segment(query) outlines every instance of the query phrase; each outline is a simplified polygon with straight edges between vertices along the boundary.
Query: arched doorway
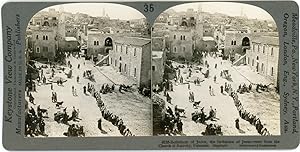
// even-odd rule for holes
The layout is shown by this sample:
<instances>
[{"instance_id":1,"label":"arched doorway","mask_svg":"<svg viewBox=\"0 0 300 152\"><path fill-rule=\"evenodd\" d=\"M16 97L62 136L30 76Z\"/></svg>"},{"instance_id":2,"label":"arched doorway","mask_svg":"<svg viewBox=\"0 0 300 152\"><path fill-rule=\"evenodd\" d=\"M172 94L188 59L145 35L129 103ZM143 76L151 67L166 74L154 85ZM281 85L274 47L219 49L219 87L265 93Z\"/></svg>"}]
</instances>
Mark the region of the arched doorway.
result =
<instances>
[{"instance_id":1,"label":"arched doorway","mask_svg":"<svg viewBox=\"0 0 300 152\"><path fill-rule=\"evenodd\" d=\"M250 46L250 39L248 37L244 37L242 40L242 46Z\"/></svg>"},{"instance_id":2,"label":"arched doorway","mask_svg":"<svg viewBox=\"0 0 300 152\"><path fill-rule=\"evenodd\" d=\"M244 37L242 40L242 44L243 54L246 54L247 49L250 49L250 39L248 37Z\"/></svg>"},{"instance_id":3,"label":"arched doorway","mask_svg":"<svg viewBox=\"0 0 300 152\"><path fill-rule=\"evenodd\" d=\"M108 36L105 40L104 46L108 47L112 47L113 45L112 39L109 37Z\"/></svg>"},{"instance_id":4,"label":"arched doorway","mask_svg":"<svg viewBox=\"0 0 300 152\"><path fill-rule=\"evenodd\" d=\"M46 20L43 24L43 26L50 26L49 22L47 21Z\"/></svg>"},{"instance_id":5,"label":"arched doorway","mask_svg":"<svg viewBox=\"0 0 300 152\"><path fill-rule=\"evenodd\" d=\"M182 21L181 26L188 26L188 23L186 21Z\"/></svg>"}]
</instances>

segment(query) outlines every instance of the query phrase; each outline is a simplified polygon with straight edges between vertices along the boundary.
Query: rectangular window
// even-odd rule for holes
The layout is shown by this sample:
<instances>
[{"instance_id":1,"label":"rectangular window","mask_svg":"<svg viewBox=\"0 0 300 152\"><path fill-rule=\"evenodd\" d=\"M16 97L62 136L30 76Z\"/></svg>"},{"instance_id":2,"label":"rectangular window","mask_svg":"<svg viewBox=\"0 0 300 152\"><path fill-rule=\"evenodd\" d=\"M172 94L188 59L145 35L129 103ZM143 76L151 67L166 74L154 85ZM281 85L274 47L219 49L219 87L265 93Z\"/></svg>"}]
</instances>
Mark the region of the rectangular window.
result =
<instances>
[{"instance_id":1,"label":"rectangular window","mask_svg":"<svg viewBox=\"0 0 300 152\"><path fill-rule=\"evenodd\" d=\"M272 66L271 71L271 76L275 75L274 74L274 70Z\"/></svg>"},{"instance_id":2,"label":"rectangular window","mask_svg":"<svg viewBox=\"0 0 300 152\"><path fill-rule=\"evenodd\" d=\"M96 45L96 41L94 41L94 45Z\"/></svg>"},{"instance_id":3,"label":"rectangular window","mask_svg":"<svg viewBox=\"0 0 300 152\"><path fill-rule=\"evenodd\" d=\"M137 70L138 69L134 68L134 77L138 76L137 75Z\"/></svg>"},{"instance_id":4,"label":"rectangular window","mask_svg":"<svg viewBox=\"0 0 300 152\"><path fill-rule=\"evenodd\" d=\"M128 47L126 47L126 52L124 53L128 54Z\"/></svg>"},{"instance_id":5,"label":"rectangular window","mask_svg":"<svg viewBox=\"0 0 300 152\"><path fill-rule=\"evenodd\" d=\"M176 54L177 49L175 46L173 49L174 54L175 52Z\"/></svg>"},{"instance_id":6,"label":"rectangular window","mask_svg":"<svg viewBox=\"0 0 300 152\"><path fill-rule=\"evenodd\" d=\"M136 48L134 48L134 56L136 56Z\"/></svg>"},{"instance_id":7,"label":"rectangular window","mask_svg":"<svg viewBox=\"0 0 300 152\"><path fill-rule=\"evenodd\" d=\"M186 48L183 46L182 49L184 52Z\"/></svg>"},{"instance_id":8,"label":"rectangular window","mask_svg":"<svg viewBox=\"0 0 300 152\"><path fill-rule=\"evenodd\" d=\"M155 66L152 66L152 71L155 71Z\"/></svg>"},{"instance_id":9,"label":"rectangular window","mask_svg":"<svg viewBox=\"0 0 300 152\"><path fill-rule=\"evenodd\" d=\"M176 39L176 35L174 35L174 39Z\"/></svg>"},{"instance_id":10,"label":"rectangular window","mask_svg":"<svg viewBox=\"0 0 300 152\"><path fill-rule=\"evenodd\" d=\"M38 34L37 36L36 34L36 40L40 39L39 38Z\"/></svg>"},{"instance_id":11,"label":"rectangular window","mask_svg":"<svg viewBox=\"0 0 300 152\"><path fill-rule=\"evenodd\" d=\"M273 56L273 46L271 49L271 56Z\"/></svg>"}]
</instances>

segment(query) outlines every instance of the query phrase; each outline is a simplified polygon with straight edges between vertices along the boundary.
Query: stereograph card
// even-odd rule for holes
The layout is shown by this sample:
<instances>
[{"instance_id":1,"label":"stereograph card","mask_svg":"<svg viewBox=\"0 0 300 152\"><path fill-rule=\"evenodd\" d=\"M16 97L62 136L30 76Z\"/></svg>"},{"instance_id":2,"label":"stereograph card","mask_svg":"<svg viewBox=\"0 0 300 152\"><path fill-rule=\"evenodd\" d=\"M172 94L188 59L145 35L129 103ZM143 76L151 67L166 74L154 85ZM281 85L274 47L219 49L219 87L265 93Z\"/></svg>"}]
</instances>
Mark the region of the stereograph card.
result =
<instances>
[{"instance_id":1,"label":"stereograph card","mask_svg":"<svg viewBox=\"0 0 300 152\"><path fill-rule=\"evenodd\" d=\"M30 2L6 2L2 7L3 53L3 146L9 150L88 150L145 149L154 150L207 149L289 149L296 148L299 143L299 11L297 3L293 1L161 1L149 2L143 1L129 2L118 1Z\"/></svg>"}]
</instances>

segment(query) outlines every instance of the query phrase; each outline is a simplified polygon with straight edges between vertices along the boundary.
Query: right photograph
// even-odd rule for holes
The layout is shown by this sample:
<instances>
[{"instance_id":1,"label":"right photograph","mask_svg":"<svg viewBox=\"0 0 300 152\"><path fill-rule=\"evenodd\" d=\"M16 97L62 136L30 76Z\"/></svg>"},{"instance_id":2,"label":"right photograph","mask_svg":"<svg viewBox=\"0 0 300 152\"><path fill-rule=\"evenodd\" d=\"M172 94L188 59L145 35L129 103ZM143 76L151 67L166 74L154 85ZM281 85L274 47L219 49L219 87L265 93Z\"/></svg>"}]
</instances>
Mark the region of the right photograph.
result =
<instances>
[{"instance_id":1,"label":"right photograph","mask_svg":"<svg viewBox=\"0 0 300 152\"><path fill-rule=\"evenodd\" d=\"M241 3L221 2L201 2L183 4L172 7L160 14L157 18L152 28L152 91L153 113L153 135L160 136L272 136L280 135L280 116L279 73L279 40L277 26L271 15L267 11L255 6Z\"/></svg>"}]
</instances>

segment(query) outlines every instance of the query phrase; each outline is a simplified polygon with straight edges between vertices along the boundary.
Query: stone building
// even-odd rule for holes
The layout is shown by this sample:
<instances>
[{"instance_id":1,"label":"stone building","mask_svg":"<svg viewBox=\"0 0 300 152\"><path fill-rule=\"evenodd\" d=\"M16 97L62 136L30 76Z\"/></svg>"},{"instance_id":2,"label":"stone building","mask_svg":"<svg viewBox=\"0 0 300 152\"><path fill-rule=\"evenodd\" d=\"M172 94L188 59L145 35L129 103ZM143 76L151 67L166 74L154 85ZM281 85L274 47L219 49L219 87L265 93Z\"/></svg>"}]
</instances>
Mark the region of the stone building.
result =
<instances>
[{"instance_id":1,"label":"stone building","mask_svg":"<svg viewBox=\"0 0 300 152\"><path fill-rule=\"evenodd\" d=\"M54 60L55 55L58 50L58 42L56 39L56 30L52 28L43 27L42 29L32 31L31 44L32 49L31 47L32 52L30 55L32 58L44 60Z\"/></svg>"},{"instance_id":2,"label":"stone building","mask_svg":"<svg viewBox=\"0 0 300 152\"><path fill-rule=\"evenodd\" d=\"M189 60L192 58L193 54L193 45L194 47L193 32L192 33L191 29L179 29L170 32L169 37L170 45L169 43L170 56L177 58L185 59Z\"/></svg>"},{"instance_id":3,"label":"stone building","mask_svg":"<svg viewBox=\"0 0 300 152\"><path fill-rule=\"evenodd\" d=\"M252 70L264 76L269 79L273 82L275 86L279 86L278 79L278 72L279 64L278 66L279 58L279 39L278 37L264 36L260 36L262 37L257 37L251 41L251 49L246 51L246 64L250 66Z\"/></svg>"},{"instance_id":4,"label":"stone building","mask_svg":"<svg viewBox=\"0 0 300 152\"><path fill-rule=\"evenodd\" d=\"M152 85L155 86L157 84L161 84L163 82L164 66L164 52L162 51L152 51L152 70L151 68L152 72Z\"/></svg>"},{"instance_id":5,"label":"stone building","mask_svg":"<svg viewBox=\"0 0 300 152\"><path fill-rule=\"evenodd\" d=\"M208 36L204 36L201 43L199 45L200 50L207 52L209 52L216 51L217 49L217 45L216 40L212 37Z\"/></svg>"},{"instance_id":6,"label":"stone building","mask_svg":"<svg viewBox=\"0 0 300 152\"><path fill-rule=\"evenodd\" d=\"M160 33L164 35L159 35L160 37L164 37L165 41L165 45L167 52L167 57L175 58L181 60L190 60L193 58L193 54L197 45L202 47L203 43L202 39L203 37L203 21L201 15L201 10L195 11L192 9L188 9L187 11L181 12L177 12L170 10L158 17L158 23L155 23L154 31L153 32L156 36ZM167 17L167 25L165 25L165 20ZM163 27L158 26L161 24ZM155 44L152 45L156 48Z\"/></svg>"},{"instance_id":7,"label":"stone building","mask_svg":"<svg viewBox=\"0 0 300 152\"><path fill-rule=\"evenodd\" d=\"M112 50L113 46L113 34L106 34L100 31L88 31L87 38L87 52L84 53L89 57L97 57L99 54L104 56L108 55L110 50Z\"/></svg>"},{"instance_id":8,"label":"stone building","mask_svg":"<svg viewBox=\"0 0 300 152\"><path fill-rule=\"evenodd\" d=\"M65 37L65 28L63 11L57 11L54 9L49 9L49 11L45 11L39 12L33 16L29 22L26 30L26 34L31 35L31 37L28 42L29 44L27 49L31 50L30 57L35 59L48 60L53 61L58 50L59 52L59 46L60 42L64 41Z\"/></svg>"},{"instance_id":9,"label":"stone building","mask_svg":"<svg viewBox=\"0 0 300 152\"><path fill-rule=\"evenodd\" d=\"M149 88L150 88L151 83L150 85L151 71L150 72L151 65L151 40L149 39L134 37L121 37L116 40L114 40L113 45L113 50L109 51L109 64L116 70L130 79L135 81L138 86L145 86Z\"/></svg>"},{"instance_id":10,"label":"stone building","mask_svg":"<svg viewBox=\"0 0 300 152\"><path fill-rule=\"evenodd\" d=\"M234 58L235 54L237 54L244 55L248 49L250 49L251 34L246 32L242 32L238 30L232 29L225 31L224 49L223 53L222 51L223 56L231 58L231 60L238 60Z\"/></svg>"},{"instance_id":11,"label":"stone building","mask_svg":"<svg viewBox=\"0 0 300 152\"><path fill-rule=\"evenodd\" d=\"M59 44L59 49L65 52L79 52L80 48L80 45L78 40L74 37L65 37L64 41L60 41Z\"/></svg>"}]
</instances>

